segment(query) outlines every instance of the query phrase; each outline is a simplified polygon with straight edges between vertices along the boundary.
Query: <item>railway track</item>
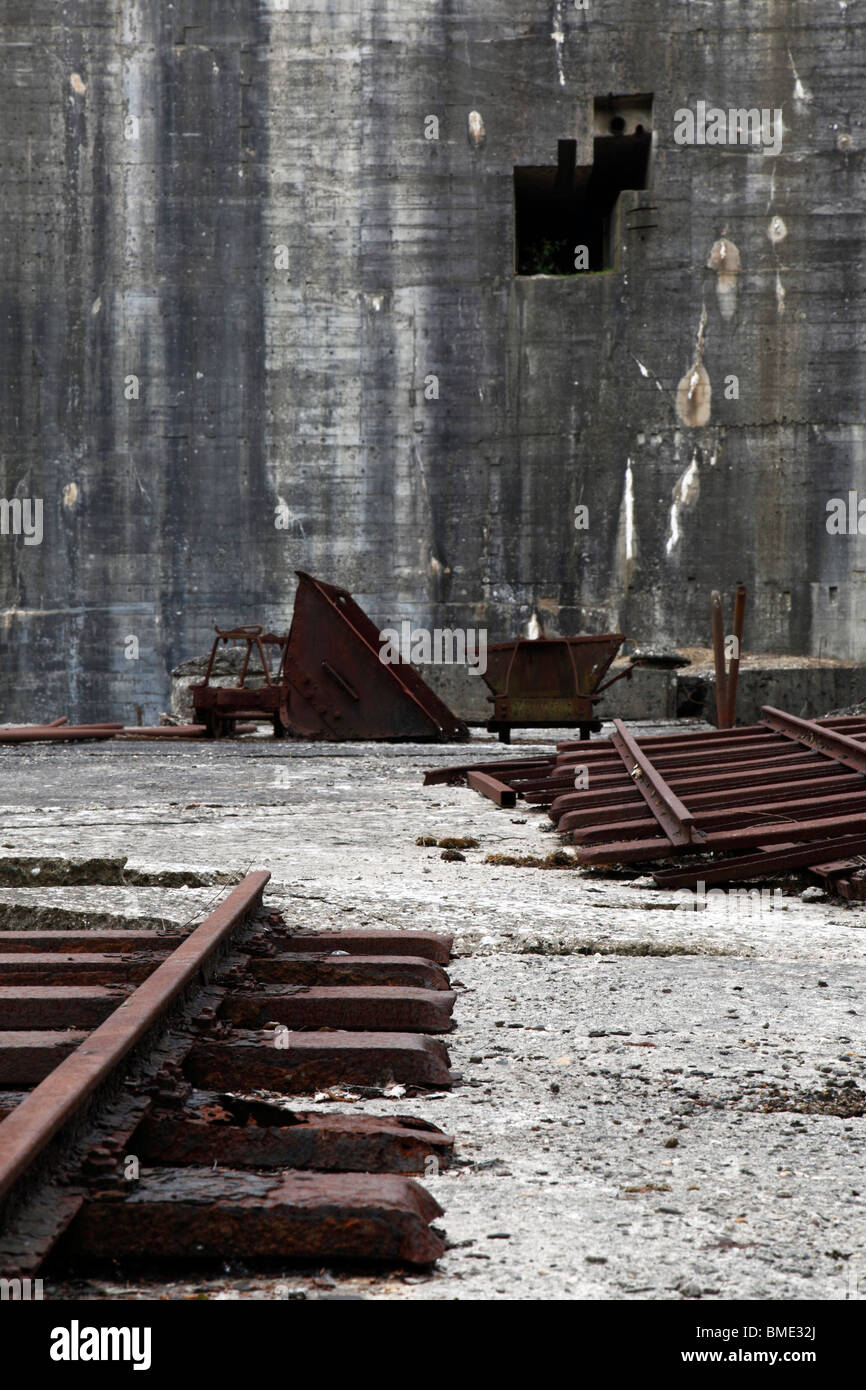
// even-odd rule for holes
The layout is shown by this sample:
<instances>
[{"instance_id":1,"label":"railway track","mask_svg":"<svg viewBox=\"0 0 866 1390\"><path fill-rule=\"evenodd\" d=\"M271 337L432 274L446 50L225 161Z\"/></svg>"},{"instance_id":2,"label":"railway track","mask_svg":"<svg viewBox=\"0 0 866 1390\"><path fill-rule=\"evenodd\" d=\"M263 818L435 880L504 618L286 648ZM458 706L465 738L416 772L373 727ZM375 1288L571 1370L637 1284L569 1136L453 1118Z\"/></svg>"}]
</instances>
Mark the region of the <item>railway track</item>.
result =
<instances>
[{"instance_id":1,"label":"railway track","mask_svg":"<svg viewBox=\"0 0 866 1390\"><path fill-rule=\"evenodd\" d=\"M445 971L452 939L431 933L391 931L296 932L261 908L268 873L252 873L190 934L145 931L3 931L0 939L0 1273L6 1278L29 1278L54 1255L75 1272L102 1261L180 1262L351 1259L429 1266L445 1249L442 1235L430 1225L442 1210L412 1175L437 1172L448 1164L454 1140L424 1119L296 1109L296 1098L347 1088L441 1090L453 1083L445 1043L455 998Z\"/></svg>"}]
</instances>

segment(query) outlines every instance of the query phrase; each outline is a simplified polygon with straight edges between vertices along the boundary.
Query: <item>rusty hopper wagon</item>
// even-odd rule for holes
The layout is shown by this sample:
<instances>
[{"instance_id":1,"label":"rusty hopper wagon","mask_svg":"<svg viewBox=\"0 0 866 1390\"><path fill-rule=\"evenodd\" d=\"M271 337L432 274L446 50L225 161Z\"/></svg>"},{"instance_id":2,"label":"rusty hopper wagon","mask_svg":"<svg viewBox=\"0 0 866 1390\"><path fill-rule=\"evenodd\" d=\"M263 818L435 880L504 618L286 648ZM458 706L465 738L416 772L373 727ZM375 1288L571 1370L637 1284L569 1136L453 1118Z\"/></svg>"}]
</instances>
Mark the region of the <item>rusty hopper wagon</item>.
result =
<instances>
[{"instance_id":1,"label":"rusty hopper wagon","mask_svg":"<svg viewBox=\"0 0 866 1390\"><path fill-rule=\"evenodd\" d=\"M602 727L593 708L602 692L617 680L631 675L631 666L604 684L600 684L625 637L618 632L597 635L558 638L518 639L491 645L488 649L485 682L493 693L487 697L494 707L493 717L486 727L499 735L500 741L509 743L511 728L578 726L583 740Z\"/></svg>"},{"instance_id":2,"label":"rusty hopper wagon","mask_svg":"<svg viewBox=\"0 0 866 1390\"><path fill-rule=\"evenodd\" d=\"M297 571L299 581L290 633L283 637L258 627L218 628L204 680L191 688L196 723L204 724L212 738L233 732L237 720L250 718L271 721L276 736L332 740L380 740L445 741L468 739L468 728L439 699L410 664L381 662L379 630L347 591ZM239 680L235 686L217 686L210 683L217 648L222 641L247 644ZM255 649L259 669L250 666ZM274 660L269 663L267 652L274 649Z\"/></svg>"}]
</instances>

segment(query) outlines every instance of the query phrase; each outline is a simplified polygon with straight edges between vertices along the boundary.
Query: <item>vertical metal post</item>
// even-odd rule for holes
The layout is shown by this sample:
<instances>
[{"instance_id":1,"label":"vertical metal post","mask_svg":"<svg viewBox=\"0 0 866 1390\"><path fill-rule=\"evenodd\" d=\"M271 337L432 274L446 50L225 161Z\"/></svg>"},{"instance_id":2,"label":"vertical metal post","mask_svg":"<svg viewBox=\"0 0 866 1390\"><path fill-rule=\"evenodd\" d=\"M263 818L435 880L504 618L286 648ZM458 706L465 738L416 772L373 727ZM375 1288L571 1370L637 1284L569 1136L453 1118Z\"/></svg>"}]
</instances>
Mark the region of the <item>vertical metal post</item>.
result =
<instances>
[{"instance_id":1,"label":"vertical metal post","mask_svg":"<svg viewBox=\"0 0 866 1390\"><path fill-rule=\"evenodd\" d=\"M736 590L734 606L733 633L735 640L735 650L730 662L727 679L726 727L733 727L735 722L738 675L741 654L746 598L746 587L741 583Z\"/></svg>"},{"instance_id":2,"label":"vertical metal post","mask_svg":"<svg viewBox=\"0 0 866 1390\"><path fill-rule=\"evenodd\" d=\"M727 728L727 682L725 664L723 618L720 592L715 590L711 592L712 628L712 635L715 673L717 728Z\"/></svg>"}]
</instances>

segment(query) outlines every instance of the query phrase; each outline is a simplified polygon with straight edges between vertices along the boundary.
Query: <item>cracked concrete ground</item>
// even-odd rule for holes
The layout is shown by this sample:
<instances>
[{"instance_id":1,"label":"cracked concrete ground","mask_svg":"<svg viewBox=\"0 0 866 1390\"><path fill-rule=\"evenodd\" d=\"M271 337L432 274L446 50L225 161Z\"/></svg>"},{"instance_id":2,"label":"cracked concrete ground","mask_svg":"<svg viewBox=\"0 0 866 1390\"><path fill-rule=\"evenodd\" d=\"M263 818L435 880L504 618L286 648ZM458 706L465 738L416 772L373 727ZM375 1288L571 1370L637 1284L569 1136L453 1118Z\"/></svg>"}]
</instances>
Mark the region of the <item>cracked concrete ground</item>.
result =
<instances>
[{"instance_id":1,"label":"cracked concrete ground","mask_svg":"<svg viewBox=\"0 0 866 1390\"><path fill-rule=\"evenodd\" d=\"M122 884L98 888L0 886L0 925L10 927L22 905L31 913L77 910L144 921L192 922L209 908L219 880L253 867L272 871L265 903L302 928L377 925L452 931L457 957L450 968L459 995L449 1047L460 1081L449 1094L358 1100L355 1109L429 1118L457 1137L455 1167L423 1181L441 1204L450 1248L433 1273L199 1271L165 1289L169 1297L268 1298L346 1295L391 1299L847 1299L866 1295L862 1145L866 1057L862 997L866 917L861 906L783 896L714 899L705 911L689 910L692 899L635 882L562 871L484 865L487 853L546 854L560 845L543 810L500 810L464 787L422 787L424 768L500 755L494 746L296 745L254 739L216 744L31 746L3 749L1 857L128 857ZM152 1277L55 1287L53 1296L148 1297L164 1287ZM475 837L462 862L444 862L439 849L415 845L421 835ZM552 746L537 739L513 746L514 757ZM193 878L200 886L177 887L178 870Z\"/></svg>"}]
</instances>

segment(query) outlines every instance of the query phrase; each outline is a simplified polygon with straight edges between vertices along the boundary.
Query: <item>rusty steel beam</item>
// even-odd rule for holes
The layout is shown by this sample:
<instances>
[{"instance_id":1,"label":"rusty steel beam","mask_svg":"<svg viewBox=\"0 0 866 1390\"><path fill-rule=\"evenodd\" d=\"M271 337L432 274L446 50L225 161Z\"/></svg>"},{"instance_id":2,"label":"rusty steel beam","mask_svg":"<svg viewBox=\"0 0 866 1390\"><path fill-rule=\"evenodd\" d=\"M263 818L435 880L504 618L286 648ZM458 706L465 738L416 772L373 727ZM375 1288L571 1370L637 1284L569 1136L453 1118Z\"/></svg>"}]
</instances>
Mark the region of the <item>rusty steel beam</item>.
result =
<instances>
[{"instance_id":1,"label":"rusty steel beam","mask_svg":"<svg viewBox=\"0 0 866 1390\"><path fill-rule=\"evenodd\" d=\"M739 583L735 592L733 626L732 634L735 640L735 650L730 659L727 677L726 700L726 727L733 727L735 723L737 692L746 602L746 586Z\"/></svg>"},{"instance_id":2,"label":"rusty steel beam","mask_svg":"<svg viewBox=\"0 0 866 1390\"><path fill-rule=\"evenodd\" d=\"M16 1180L59 1131L79 1111L89 1096L104 1082L186 988L198 978L224 942L260 903L261 895L270 876L267 872L249 873L208 918L185 939L114 1012L87 1037L78 1036L76 1048L53 1068L20 1106L0 1124L0 1197L4 1196Z\"/></svg>"},{"instance_id":3,"label":"rusty steel beam","mask_svg":"<svg viewBox=\"0 0 866 1390\"><path fill-rule=\"evenodd\" d=\"M805 745L815 752L830 758L861 773L866 773L866 748L849 736L836 730L822 728L817 722L802 719L766 705L761 711L768 726L776 732Z\"/></svg>"},{"instance_id":4,"label":"rusty steel beam","mask_svg":"<svg viewBox=\"0 0 866 1390\"><path fill-rule=\"evenodd\" d=\"M672 775L666 779L674 791L683 798L688 794L689 805L693 807L732 803L745 804L747 800L765 796L769 781L766 768L744 773L703 774L695 777ZM837 786L842 790L859 783L859 776L843 768L818 763L816 758L795 766L787 766L775 771L770 782L777 796L786 797L791 788L829 790ZM619 804L632 806L640 804L639 794L621 778L618 783L593 792L592 787L558 796L551 803L548 814L556 823L566 811L581 810L602 812Z\"/></svg>"},{"instance_id":5,"label":"rusty steel beam","mask_svg":"<svg viewBox=\"0 0 866 1390\"><path fill-rule=\"evenodd\" d=\"M207 726L193 723L180 725L166 726L125 726L118 733L117 737L123 740L130 740L135 738L152 740L157 739L188 739L205 738L208 734ZM248 725L246 729L255 729L256 725Z\"/></svg>"},{"instance_id":6,"label":"rusty steel beam","mask_svg":"<svg viewBox=\"0 0 866 1390\"><path fill-rule=\"evenodd\" d=\"M469 788L483 795L501 807L514 807L516 803L516 791L507 784L487 774L476 771L468 771L466 779Z\"/></svg>"},{"instance_id":7,"label":"rusty steel beam","mask_svg":"<svg viewBox=\"0 0 866 1390\"><path fill-rule=\"evenodd\" d=\"M704 836L703 840L688 847L694 851L703 852L748 849L765 842L769 845L784 841L824 840L825 844L832 843L832 836L854 835L863 822L863 815L828 817L803 821L780 820L776 823L764 823L746 828L724 830ZM579 864L595 865L631 862L645 862L683 852L683 846L672 846L668 840L660 836L656 839L607 843L578 850L576 855Z\"/></svg>"},{"instance_id":8,"label":"rusty steel beam","mask_svg":"<svg viewBox=\"0 0 866 1390\"><path fill-rule=\"evenodd\" d=\"M774 798L755 805L744 806L735 802L726 807L694 812L694 827L710 838L718 832L740 826L753 826L758 830L762 824L778 819L778 815L794 816L799 812L811 812L813 817L820 815L822 811L847 812L866 811L866 785L862 781L859 789L846 795L813 796L792 800ZM638 838L653 831L653 821L651 817L632 816L610 824L599 823L591 818L586 827L575 827L575 843L587 843L592 840Z\"/></svg>"},{"instance_id":9,"label":"rusty steel beam","mask_svg":"<svg viewBox=\"0 0 866 1390\"><path fill-rule=\"evenodd\" d=\"M261 1029L272 1021L296 1029L332 1028L345 1030L446 1033L452 1029L451 1016L456 996L451 991L377 986L359 987L309 987L287 986L250 991L232 990L219 1008L219 1017L241 1029Z\"/></svg>"},{"instance_id":10,"label":"rusty steel beam","mask_svg":"<svg viewBox=\"0 0 866 1390\"><path fill-rule=\"evenodd\" d=\"M655 749L666 752L692 749L696 754L707 753L714 754L716 750L723 748L730 742L745 743L772 739L772 733L763 722L730 729L710 729L641 736L639 742L645 752L650 753ZM610 737L593 740L589 743L573 740L557 744L557 760L573 757L578 761L590 761L612 757ZM837 728L844 732L866 735L866 712L861 715L822 717L813 721L823 728ZM488 770L486 765L478 764L480 770Z\"/></svg>"},{"instance_id":11,"label":"rusty steel beam","mask_svg":"<svg viewBox=\"0 0 866 1390\"><path fill-rule=\"evenodd\" d=\"M246 968L248 977L266 984L365 986L385 985L445 990L450 988L448 976L441 966L427 959L418 957L350 955L303 953L299 952L271 957L251 958Z\"/></svg>"},{"instance_id":12,"label":"rusty steel beam","mask_svg":"<svg viewBox=\"0 0 866 1390\"><path fill-rule=\"evenodd\" d=\"M626 770L649 807L654 817L672 845L690 844L695 839L694 816L672 790L650 760L642 751L621 720L614 719L616 732L611 739L622 760Z\"/></svg>"},{"instance_id":13,"label":"rusty steel beam","mask_svg":"<svg viewBox=\"0 0 866 1390\"><path fill-rule=\"evenodd\" d=\"M352 955L359 954L382 956L391 954L425 958L440 964L446 964L450 958L453 939L451 935L419 931L364 929L350 929L334 931L310 932L299 931L279 940L281 952L346 952Z\"/></svg>"},{"instance_id":14,"label":"rusty steel beam","mask_svg":"<svg viewBox=\"0 0 866 1390\"><path fill-rule=\"evenodd\" d=\"M731 752L698 761L684 754L665 757L651 756L652 765L670 784L678 777L712 776L745 774L751 771L765 771L768 775L786 767L805 768L816 764L816 756L805 749L800 750L784 744L747 754ZM565 794L573 787L575 769L582 764L574 764L539 782L524 786L516 785L517 794L529 804L544 804L550 801L552 795ZM614 764L600 769L590 767L588 771L589 789L597 791L624 785L621 765ZM652 750L641 749L645 756L650 758Z\"/></svg>"},{"instance_id":15,"label":"rusty steel beam","mask_svg":"<svg viewBox=\"0 0 866 1390\"><path fill-rule=\"evenodd\" d=\"M561 797L551 805L549 814L563 833L584 825L604 825L626 819L626 813L633 814L644 806L639 797L615 801L612 794L606 803L595 798L589 806L579 802L578 797ZM696 794L689 797L689 804L698 821L700 815L729 808L735 809L758 808L765 804L769 791L764 777L760 786L744 786ZM784 802L795 801L807 794L814 796L863 788L862 778L840 771L831 776L776 783L771 787L774 808ZM577 803L580 809L569 809L559 803ZM671 783L678 793L684 789Z\"/></svg>"},{"instance_id":16,"label":"rusty steel beam","mask_svg":"<svg viewBox=\"0 0 866 1390\"><path fill-rule=\"evenodd\" d=\"M74 1258L220 1259L272 1258L286 1260L350 1258L399 1261L415 1265L429 1265L445 1251L444 1240L429 1228L432 1220L443 1213L432 1197L412 1179L395 1175L304 1173L261 1174L208 1168L172 1170L142 1169L140 1182L121 1199L93 1197L79 1214L68 1231L68 1251Z\"/></svg>"},{"instance_id":17,"label":"rusty steel beam","mask_svg":"<svg viewBox=\"0 0 866 1390\"><path fill-rule=\"evenodd\" d=\"M699 881L709 884L766 877L795 868L817 864L834 854L866 854L866 835L851 834L794 846L785 846L698 867L691 867L657 871L653 876L660 887L692 887Z\"/></svg>"},{"instance_id":18,"label":"rusty steel beam","mask_svg":"<svg viewBox=\"0 0 866 1390\"><path fill-rule=\"evenodd\" d=\"M699 754L686 748L658 752L646 745L648 741L638 741L638 745L645 754L652 759L653 765L666 772L678 769L689 770L694 773L702 768L724 766L747 766L762 762L770 762L798 755L798 750L778 736L772 736L764 740L732 741L722 744L718 749L706 748ZM609 763L599 766L590 765L591 778L616 773L616 763L612 758ZM558 766L554 775L568 777L571 767L581 764L582 760L576 759Z\"/></svg>"},{"instance_id":19,"label":"rusty steel beam","mask_svg":"<svg viewBox=\"0 0 866 1390\"><path fill-rule=\"evenodd\" d=\"M196 1086L212 1090L236 1090L256 1087L280 1093L300 1094L336 1085L382 1086L393 1083L429 1087L449 1087L452 1083L447 1049L440 1039L409 1033L367 1032L314 1032L290 1031L284 1036L277 1029L268 1037L258 1033L234 1033L225 1041L195 1043L183 1067L187 1078Z\"/></svg>"},{"instance_id":20,"label":"rusty steel beam","mask_svg":"<svg viewBox=\"0 0 866 1390\"><path fill-rule=\"evenodd\" d=\"M162 1111L146 1115L129 1143L142 1164L213 1166L236 1168L289 1168L321 1171L423 1173L426 1160L433 1157L439 1170L448 1166L453 1153L454 1139L426 1120L403 1116L386 1117L290 1111L234 1096L213 1095L207 1097L210 1103L193 1111Z\"/></svg>"},{"instance_id":21,"label":"rusty steel beam","mask_svg":"<svg viewBox=\"0 0 866 1390\"><path fill-rule=\"evenodd\" d=\"M38 725L0 728L0 743L17 744L38 741L55 741L53 742L113 739L122 728L123 724L98 724L77 726Z\"/></svg>"},{"instance_id":22,"label":"rusty steel beam","mask_svg":"<svg viewBox=\"0 0 866 1390\"><path fill-rule=\"evenodd\" d=\"M508 760L440 767L428 770L424 776L424 785L459 784L464 782L470 772L480 772L496 777L508 778L521 771L530 771L554 765L554 759L548 756L544 757L516 758Z\"/></svg>"}]
</instances>

